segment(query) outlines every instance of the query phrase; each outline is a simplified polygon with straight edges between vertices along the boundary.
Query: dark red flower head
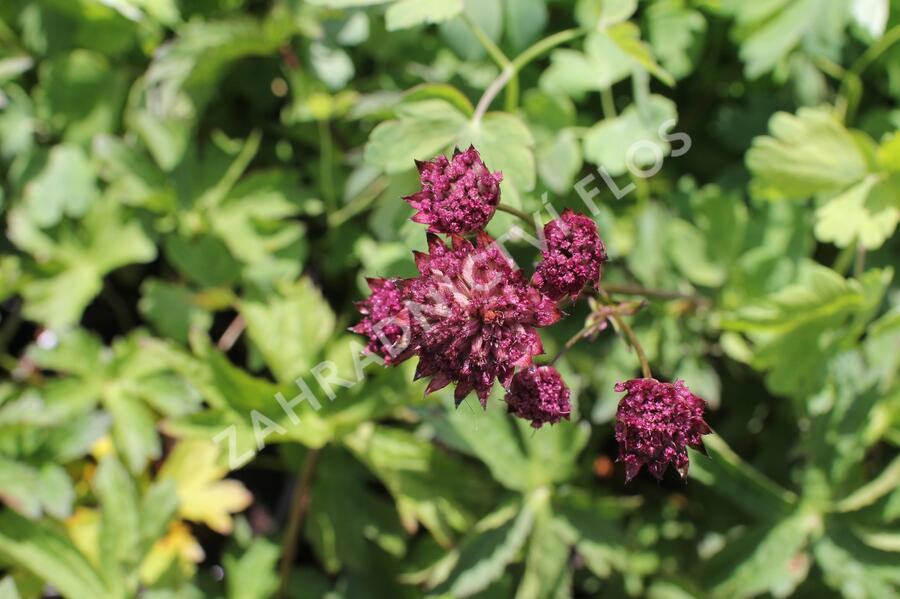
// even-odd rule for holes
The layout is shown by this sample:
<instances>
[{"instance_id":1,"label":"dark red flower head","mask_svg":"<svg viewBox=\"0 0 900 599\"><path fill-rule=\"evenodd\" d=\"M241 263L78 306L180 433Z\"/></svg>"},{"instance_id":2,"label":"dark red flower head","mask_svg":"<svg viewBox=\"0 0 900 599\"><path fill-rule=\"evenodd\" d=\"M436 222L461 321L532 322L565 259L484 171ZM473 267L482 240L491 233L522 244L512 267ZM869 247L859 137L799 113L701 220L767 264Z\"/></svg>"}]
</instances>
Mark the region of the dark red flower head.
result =
<instances>
[{"instance_id":1,"label":"dark red flower head","mask_svg":"<svg viewBox=\"0 0 900 599\"><path fill-rule=\"evenodd\" d=\"M689 464L687 446L703 451L702 436L712 431L704 420L705 402L691 393L681 380L671 383L664 383L651 378L630 380L616 385L615 390L627 392L618 405L615 432L616 439L619 444L619 460L626 464L626 482L633 478L645 463L650 473L661 480L667 467L671 463L683 478L687 475Z\"/></svg>"},{"instance_id":2,"label":"dark red flower head","mask_svg":"<svg viewBox=\"0 0 900 599\"><path fill-rule=\"evenodd\" d=\"M411 353L408 348L409 342L409 316L406 310L401 282L396 279L373 278L366 280L373 294L367 299L357 303L357 308L364 317L360 323L349 330L366 336L369 340L365 349L367 353L379 355L384 359L386 365L392 366L410 357Z\"/></svg>"},{"instance_id":3,"label":"dark red flower head","mask_svg":"<svg viewBox=\"0 0 900 599\"><path fill-rule=\"evenodd\" d=\"M415 253L420 276L406 281L412 348L420 358L416 378L433 376L426 392L436 391L454 381L457 385L455 396L458 405L473 389L484 407L495 380L507 388L516 368L531 365L533 356L543 353L541 339L535 328L554 323L560 315L555 303L529 284L523 274L486 233L481 232L475 245L459 236L453 236L452 246L448 246L435 235L428 236L429 253Z\"/></svg>"},{"instance_id":4,"label":"dark red flower head","mask_svg":"<svg viewBox=\"0 0 900 599\"><path fill-rule=\"evenodd\" d=\"M420 192L404 198L418 212L411 218L415 222L429 225L428 232L461 235L483 229L491 219L499 202L502 175L499 171L491 173L483 163L477 150L470 146L465 152L456 151L449 161L443 154L428 162L417 162L422 188Z\"/></svg>"},{"instance_id":5,"label":"dark red flower head","mask_svg":"<svg viewBox=\"0 0 900 599\"><path fill-rule=\"evenodd\" d=\"M602 265L607 259L604 246L600 238L595 222L589 217L576 213L570 209L566 209L560 218L550 222L543 228L546 246L542 253L542 260L539 264L533 278L533 283L547 295L557 300L567 296L575 299L587 284L597 287L602 271Z\"/></svg>"},{"instance_id":6,"label":"dark red flower head","mask_svg":"<svg viewBox=\"0 0 900 599\"><path fill-rule=\"evenodd\" d=\"M532 366L515 373L505 399L510 413L527 420L531 420L532 427L539 428L545 423L554 424L564 418L568 420L571 412L570 393L559 372L553 366Z\"/></svg>"}]
</instances>

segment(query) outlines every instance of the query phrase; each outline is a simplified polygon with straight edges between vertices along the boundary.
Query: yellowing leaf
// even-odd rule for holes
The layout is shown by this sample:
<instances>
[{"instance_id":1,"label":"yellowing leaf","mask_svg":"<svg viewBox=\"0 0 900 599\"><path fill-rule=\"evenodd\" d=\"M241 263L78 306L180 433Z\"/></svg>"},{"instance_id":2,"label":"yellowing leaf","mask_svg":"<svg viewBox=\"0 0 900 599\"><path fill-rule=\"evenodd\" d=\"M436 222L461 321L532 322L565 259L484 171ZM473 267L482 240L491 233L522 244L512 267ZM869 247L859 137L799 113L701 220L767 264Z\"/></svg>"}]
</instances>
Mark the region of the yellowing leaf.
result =
<instances>
[{"instance_id":1,"label":"yellowing leaf","mask_svg":"<svg viewBox=\"0 0 900 599\"><path fill-rule=\"evenodd\" d=\"M233 524L231 514L241 511L252 503L253 496L239 481L222 479L229 470L219 464L219 446L211 442L199 440L181 441L169 455L159 474L159 478L170 478L175 481L177 494L180 502L179 513L185 519L203 523L219 533L226 534L231 532Z\"/></svg>"},{"instance_id":2,"label":"yellowing leaf","mask_svg":"<svg viewBox=\"0 0 900 599\"><path fill-rule=\"evenodd\" d=\"M155 543L146 557L140 565L139 573L141 581L145 584L150 585L157 581L174 563L178 565L179 570L187 577L193 577L195 570L195 566L205 558L205 552L196 538L192 535L188 526L182 522L176 522L171 525L167 534L161 539Z\"/></svg>"},{"instance_id":3,"label":"yellowing leaf","mask_svg":"<svg viewBox=\"0 0 900 599\"><path fill-rule=\"evenodd\" d=\"M101 516L99 510L85 507L78 507L72 515L64 521L69 536L78 550L95 565L99 565L98 556L98 546Z\"/></svg>"},{"instance_id":4,"label":"yellowing leaf","mask_svg":"<svg viewBox=\"0 0 900 599\"><path fill-rule=\"evenodd\" d=\"M830 241L841 247L846 247L858 240L861 245L870 249L877 249L892 235L900 218L900 177L893 177L879 182L878 175L872 175L835 198L817 210L815 232L817 238L823 241Z\"/></svg>"}]
</instances>

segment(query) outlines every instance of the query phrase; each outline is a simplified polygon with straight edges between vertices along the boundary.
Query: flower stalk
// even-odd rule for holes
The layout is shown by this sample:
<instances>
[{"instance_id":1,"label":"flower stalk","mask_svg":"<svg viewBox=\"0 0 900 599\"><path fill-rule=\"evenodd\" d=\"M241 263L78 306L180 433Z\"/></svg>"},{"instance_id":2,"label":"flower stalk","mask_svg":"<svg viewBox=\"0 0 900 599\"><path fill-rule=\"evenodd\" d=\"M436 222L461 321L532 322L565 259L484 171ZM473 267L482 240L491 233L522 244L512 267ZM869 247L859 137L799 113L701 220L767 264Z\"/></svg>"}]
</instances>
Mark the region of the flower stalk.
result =
<instances>
[{"instance_id":1,"label":"flower stalk","mask_svg":"<svg viewBox=\"0 0 900 599\"><path fill-rule=\"evenodd\" d=\"M636 335L633 330L621 317L618 311L612 310L609 316L618 330L623 332L629 344L635 351L640 362L643 378L651 378L652 374L646 354ZM611 304L612 301L607 291L601 288L598 292L607 304Z\"/></svg>"},{"instance_id":2,"label":"flower stalk","mask_svg":"<svg viewBox=\"0 0 900 599\"><path fill-rule=\"evenodd\" d=\"M537 226L535 219L523 211L502 203L497 205L497 210L503 212L513 215L532 226Z\"/></svg>"},{"instance_id":3,"label":"flower stalk","mask_svg":"<svg viewBox=\"0 0 900 599\"><path fill-rule=\"evenodd\" d=\"M480 122L493 100L506 85L510 82L510 90L507 97L507 110L512 111L517 107L518 85L517 76L520 71L532 61L553 48L582 36L589 31L585 28L574 28L562 31L547 37L537 42L525 50L510 62L484 33L480 36L475 32L481 30L470 18L467 24L471 22L470 28L492 56L503 67L500 74L485 91L478 103L472 120L476 123ZM492 52L491 47L497 50Z\"/></svg>"}]
</instances>

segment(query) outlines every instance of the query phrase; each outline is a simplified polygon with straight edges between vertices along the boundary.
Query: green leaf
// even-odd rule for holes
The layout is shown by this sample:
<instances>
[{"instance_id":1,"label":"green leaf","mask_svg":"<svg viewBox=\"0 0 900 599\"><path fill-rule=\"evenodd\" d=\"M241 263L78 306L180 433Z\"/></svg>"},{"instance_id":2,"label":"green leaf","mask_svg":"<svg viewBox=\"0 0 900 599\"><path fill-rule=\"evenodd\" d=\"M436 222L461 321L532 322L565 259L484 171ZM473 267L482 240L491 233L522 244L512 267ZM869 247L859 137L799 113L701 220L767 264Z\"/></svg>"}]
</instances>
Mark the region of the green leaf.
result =
<instances>
[{"instance_id":1,"label":"green leaf","mask_svg":"<svg viewBox=\"0 0 900 599\"><path fill-rule=\"evenodd\" d=\"M889 553L866 546L850 531L842 527L828 527L826 536L815 544L814 551L816 559L824 574L825 582L848 599L863 597L900 597L900 573L896 553Z\"/></svg>"},{"instance_id":2,"label":"green leaf","mask_svg":"<svg viewBox=\"0 0 900 599\"><path fill-rule=\"evenodd\" d=\"M506 34L513 48L517 50L522 50L539 38L546 25L548 17L548 11L545 0L505 0L504 5L505 28Z\"/></svg>"},{"instance_id":3,"label":"green leaf","mask_svg":"<svg viewBox=\"0 0 900 599\"><path fill-rule=\"evenodd\" d=\"M446 101L434 99L402 104L395 109L397 119L381 123L373 130L365 147L365 158L367 163L380 168L389 174L414 169L414 160L428 160L452 144L467 121L466 117Z\"/></svg>"},{"instance_id":4,"label":"green leaf","mask_svg":"<svg viewBox=\"0 0 900 599\"><path fill-rule=\"evenodd\" d=\"M571 596L571 574L569 570L569 561L570 547L563 533L564 525L555 520L549 510L539 512L532 532L529 538L524 573L516 593L516 599L562 598Z\"/></svg>"},{"instance_id":5,"label":"green leaf","mask_svg":"<svg viewBox=\"0 0 900 599\"><path fill-rule=\"evenodd\" d=\"M194 327L207 331L212 323L212 314L198 303L197 295L184 286L173 284L157 279L145 279L142 285L142 295L138 308L143 316L154 325L160 334L187 344L189 330Z\"/></svg>"},{"instance_id":6,"label":"green leaf","mask_svg":"<svg viewBox=\"0 0 900 599\"><path fill-rule=\"evenodd\" d=\"M600 29L624 21L632 16L637 8L638 0L605 0L599 3L592 0L578 0L575 9L575 16L581 26L590 29Z\"/></svg>"},{"instance_id":7,"label":"green leaf","mask_svg":"<svg viewBox=\"0 0 900 599\"><path fill-rule=\"evenodd\" d=\"M483 481L471 469L430 443L402 430L362 425L355 434L346 438L345 442L359 459L382 481L394 497L401 520L407 530L414 530L417 522L421 522L441 545L450 546L457 531L465 531L475 520L473 510L479 497L487 492Z\"/></svg>"},{"instance_id":8,"label":"green leaf","mask_svg":"<svg viewBox=\"0 0 900 599\"><path fill-rule=\"evenodd\" d=\"M376 546L391 555L400 556L405 550L403 536L394 508L381 494L377 494L368 488L364 469L345 454L331 450L320 455L310 498L310 508L304 532L305 536L312 544L326 571L335 572L342 568L353 570L364 569L380 556L381 552L372 551Z\"/></svg>"},{"instance_id":9,"label":"green leaf","mask_svg":"<svg viewBox=\"0 0 900 599\"><path fill-rule=\"evenodd\" d=\"M477 526L475 534L461 545L456 563L448 578L435 589L435 593L447 593L455 597L468 597L483 590L501 577L525 543L534 523L534 506L527 503L517 508L517 515L502 522L497 526Z\"/></svg>"},{"instance_id":10,"label":"green leaf","mask_svg":"<svg viewBox=\"0 0 900 599\"><path fill-rule=\"evenodd\" d=\"M440 23L456 16L463 10L463 0L395 0L386 11L386 25L389 32L425 24Z\"/></svg>"},{"instance_id":11,"label":"green leaf","mask_svg":"<svg viewBox=\"0 0 900 599\"><path fill-rule=\"evenodd\" d=\"M257 282L266 287L277 279L295 279L300 273L307 250L304 226L294 220L302 212L302 206L297 200L303 196L296 176L286 171L273 170L252 173L239 181L210 215L211 226L227 247L231 255L244 264L245 278Z\"/></svg>"},{"instance_id":12,"label":"green leaf","mask_svg":"<svg viewBox=\"0 0 900 599\"><path fill-rule=\"evenodd\" d=\"M89 561L81 554L67 537L46 522L41 521L31 522L9 511L0 514L0 551L10 558L14 563L26 569L55 587L63 596L74 597L108 597L112 596L99 575Z\"/></svg>"},{"instance_id":13,"label":"green leaf","mask_svg":"<svg viewBox=\"0 0 900 599\"><path fill-rule=\"evenodd\" d=\"M94 134L110 131L116 128L118 113L125 100L126 82L101 54L85 50L77 49L41 63L40 72L40 86L37 92L38 102L46 103L50 123L59 130L64 130L66 141L81 143L89 141Z\"/></svg>"},{"instance_id":14,"label":"green leaf","mask_svg":"<svg viewBox=\"0 0 900 599\"><path fill-rule=\"evenodd\" d=\"M742 2L738 0L724 0L722 10L734 15L738 26L734 32L740 43L740 57L745 63L745 73L748 78L754 79L776 67L789 53L801 47L811 55L822 54L837 60L843 41L842 33L849 13L846 3L839 0L771 0L763 4Z\"/></svg>"},{"instance_id":15,"label":"green leaf","mask_svg":"<svg viewBox=\"0 0 900 599\"><path fill-rule=\"evenodd\" d=\"M44 512L61 519L70 515L75 498L75 492L71 481L65 470L60 466L48 463L38 469L25 464L0 457L0 499L9 506L28 518L38 519Z\"/></svg>"},{"instance_id":16,"label":"green leaf","mask_svg":"<svg viewBox=\"0 0 900 599\"><path fill-rule=\"evenodd\" d=\"M138 559L142 558L158 540L164 536L170 524L175 518L178 512L179 502L176 483L170 479L163 479L155 482L147 489L140 501L139 546L137 553Z\"/></svg>"},{"instance_id":17,"label":"green leaf","mask_svg":"<svg viewBox=\"0 0 900 599\"><path fill-rule=\"evenodd\" d=\"M36 274L37 278L24 288L22 293L26 302L24 312L27 317L52 327L61 328L77 322L86 306L101 289L103 276L112 270L130 263L152 261L156 254L155 247L136 220L127 220L121 208L115 203L104 198L93 203L91 210L77 223L63 222L53 235L41 230L22 212L15 210L9 215L10 238L20 248L41 259L41 268Z\"/></svg>"},{"instance_id":18,"label":"green leaf","mask_svg":"<svg viewBox=\"0 0 900 599\"><path fill-rule=\"evenodd\" d=\"M532 134L519 117L505 113L493 112L488 114L479 122L470 122L459 135L457 142L460 147L475 146L479 151L485 164L493 171L502 171L504 178L501 187L503 193L507 193L506 200L515 205L522 205L518 199L520 193L531 191L535 184L535 162L532 148L534 141Z\"/></svg>"},{"instance_id":19,"label":"green leaf","mask_svg":"<svg viewBox=\"0 0 900 599\"><path fill-rule=\"evenodd\" d=\"M704 437L704 444L709 457L704 456L692 450L690 475L715 491L725 496L748 513L762 519L767 519L787 511L798 501L796 495L780 487L734 453L722 439L716 435Z\"/></svg>"},{"instance_id":20,"label":"green leaf","mask_svg":"<svg viewBox=\"0 0 900 599\"><path fill-rule=\"evenodd\" d=\"M464 15L470 19L495 43L499 42L503 25L503 9L502 0L463 0ZM462 18L455 18L440 25L440 32L442 37L454 52L460 56L469 60L475 60L485 56L485 49L463 20Z\"/></svg>"},{"instance_id":21,"label":"green leaf","mask_svg":"<svg viewBox=\"0 0 900 599\"><path fill-rule=\"evenodd\" d=\"M355 70L353 63L349 55L341 48L331 47L324 44L314 43L310 48L310 59L312 67L320 79L325 83L329 90L334 91L343 89L354 76Z\"/></svg>"},{"instance_id":22,"label":"green leaf","mask_svg":"<svg viewBox=\"0 0 900 599\"><path fill-rule=\"evenodd\" d=\"M42 368L59 372L79 375L88 378L98 374L98 368L111 360L109 355L104 355L105 347L98 336L83 328L76 328L64 332L55 337L54 343L43 346L34 343L28 347L27 356Z\"/></svg>"},{"instance_id":23,"label":"green leaf","mask_svg":"<svg viewBox=\"0 0 900 599\"><path fill-rule=\"evenodd\" d=\"M175 206L175 193L168 178L153 162L151 158L135 140L123 140L108 134L98 134L93 137L91 146L93 159L97 162L97 175L110 185L109 194L129 205L146 207L152 210L173 210Z\"/></svg>"},{"instance_id":24,"label":"green leaf","mask_svg":"<svg viewBox=\"0 0 900 599\"><path fill-rule=\"evenodd\" d=\"M751 187L753 194L767 199L802 199L816 194L838 192L861 181L868 172L867 160L850 132L826 109L801 108L796 115L783 112L776 113L769 122L770 135L755 138L746 156L746 162L754 177Z\"/></svg>"},{"instance_id":25,"label":"green leaf","mask_svg":"<svg viewBox=\"0 0 900 599\"><path fill-rule=\"evenodd\" d=\"M261 351L267 363L280 382L288 383L299 377L307 374L316 363L325 343L332 335L335 323L334 314L318 290L309 278L303 278L295 283L281 285L277 296L273 295L266 303L248 300L241 303L240 312L245 319L251 340Z\"/></svg>"},{"instance_id":26,"label":"green leaf","mask_svg":"<svg viewBox=\"0 0 900 599\"><path fill-rule=\"evenodd\" d=\"M14 579L10 576L6 576L0 580L0 599L21 599Z\"/></svg>"},{"instance_id":27,"label":"green leaf","mask_svg":"<svg viewBox=\"0 0 900 599\"><path fill-rule=\"evenodd\" d=\"M155 427L155 419L152 413L140 399L117 388L110 388L104 399L104 405L113 417L112 435L115 443L129 469L134 473L141 472L149 461L159 458L161 454L161 443Z\"/></svg>"},{"instance_id":28,"label":"green leaf","mask_svg":"<svg viewBox=\"0 0 900 599\"><path fill-rule=\"evenodd\" d=\"M641 573L653 568L644 555L626 545L626 536L619 523L640 501L635 502L623 497L594 497L582 490L576 489L568 493L563 493L554 498L553 507L559 534L571 545L575 546L578 555L582 557L588 569L598 577L608 578L613 570L625 572Z\"/></svg>"},{"instance_id":29,"label":"green leaf","mask_svg":"<svg viewBox=\"0 0 900 599\"><path fill-rule=\"evenodd\" d=\"M858 320L869 316L880 302L893 273L888 271L871 271L863 281L846 280L828 268L805 262L796 282L759 302L745 306L732 318L725 318L722 323L722 328L744 332L754 343L752 363L755 368L767 371L766 383L774 392L803 397L819 388L829 357L837 352L842 343L853 340L860 334L865 323ZM792 356L792 360L785 360L783 356Z\"/></svg>"},{"instance_id":30,"label":"green leaf","mask_svg":"<svg viewBox=\"0 0 900 599\"><path fill-rule=\"evenodd\" d=\"M838 511L855 511L873 504L885 495L900 487L900 457L893 460L876 478L839 501L835 506Z\"/></svg>"},{"instance_id":31,"label":"green leaf","mask_svg":"<svg viewBox=\"0 0 900 599\"><path fill-rule=\"evenodd\" d=\"M751 597L767 592L777 596L788 596L807 577L811 559L806 555L811 534L822 525L820 517L801 510L771 524L747 530L712 559L707 566L711 574L712 597Z\"/></svg>"},{"instance_id":32,"label":"green leaf","mask_svg":"<svg viewBox=\"0 0 900 599\"><path fill-rule=\"evenodd\" d=\"M886 391L893 387L900 372L900 353L890 351L900 343L900 307L894 307L868 326L863 351L869 368L873 370L874 377L879 383L879 390Z\"/></svg>"},{"instance_id":33,"label":"green leaf","mask_svg":"<svg viewBox=\"0 0 900 599\"><path fill-rule=\"evenodd\" d=\"M186 356L174 355L171 366L199 389L205 400L215 409L205 414L201 413L166 424L172 431L181 430L193 437L212 438L230 452L228 463L235 467L251 458L261 444L296 440L313 447L320 447L332 438L333 430L315 410L297 386L280 387L264 379L255 377L246 371L234 365L220 352L210 347L208 338L205 345L195 345L199 360ZM297 398L291 409L299 422L292 422L290 415L277 402L279 392L287 403ZM284 435L277 428L266 435L264 431L269 426L264 419L271 420L284 430ZM317 401L328 401L323 395L318 394ZM232 439L235 444L233 455L231 449Z\"/></svg>"},{"instance_id":34,"label":"green leaf","mask_svg":"<svg viewBox=\"0 0 900 599\"><path fill-rule=\"evenodd\" d=\"M28 71L34 66L35 62L31 57L23 54L19 56L10 56L0 59L0 83L4 84L15 79L20 75Z\"/></svg>"},{"instance_id":35,"label":"green leaf","mask_svg":"<svg viewBox=\"0 0 900 599\"><path fill-rule=\"evenodd\" d=\"M389 31L407 28L419 25L437 23L447 20L459 14L463 9L463 0L450 0L446 1L438 0L310 0L310 4L335 8L346 8L389 4L386 13L386 26Z\"/></svg>"},{"instance_id":36,"label":"green leaf","mask_svg":"<svg viewBox=\"0 0 900 599\"><path fill-rule=\"evenodd\" d=\"M100 461L93 483L94 489L101 504L101 517L98 547L98 555L103 556L102 565L109 585L118 589L124 582L122 578L124 567L132 567L137 564L140 527L137 492L134 483L125 468L113 456L108 456Z\"/></svg>"},{"instance_id":37,"label":"green leaf","mask_svg":"<svg viewBox=\"0 0 900 599\"><path fill-rule=\"evenodd\" d=\"M891 236L900 218L900 204L897 199L900 182L896 174L870 172L870 161L865 152L865 139L848 131L826 109L801 109L796 116L779 112L770 121L770 135L756 138L745 160L755 177L750 187L755 195L769 199L802 199L816 194L826 200L817 211L816 235L818 239L846 247L857 241L870 250L879 247ZM889 168L891 148L889 141L879 150L885 158L882 162Z\"/></svg>"},{"instance_id":38,"label":"green leaf","mask_svg":"<svg viewBox=\"0 0 900 599\"><path fill-rule=\"evenodd\" d=\"M670 145L661 135L678 119L675 104L663 96L651 95L644 111L636 105L629 106L618 116L601 121L592 127L584 137L584 153L586 160L603 167L613 176L625 174L630 167L640 169L651 168L669 153Z\"/></svg>"},{"instance_id":39,"label":"green leaf","mask_svg":"<svg viewBox=\"0 0 900 599\"><path fill-rule=\"evenodd\" d=\"M669 257L690 282L704 287L718 287L725 282L729 274L726 265L717 261L717 256L710 252L703 232L691 223L681 219L676 219L669 223L667 230L669 241L666 246L668 250Z\"/></svg>"},{"instance_id":40,"label":"green leaf","mask_svg":"<svg viewBox=\"0 0 900 599\"><path fill-rule=\"evenodd\" d=\"M522 491L529 489L531 485L529 474L530 469L528 459L523 453L516 430L511 420L501 408L489 405L486 413L475 413L462 407L453 411L447 419L447 423L463 444L465 448L480 459L490 470L495 480L510 489Z\"/></svg>"},{"instance_id":41,"label":"green leaf","mask_svg":"<svg viewBox=\"0 0 900 599\"><path fill-rule=\"evenodd\" d=\"M630 22L623 22L610 27L606 32L610 39L638 65L652 75L669 86L674 86L675 81L671 74L661 67L656 61L649 46L640 39L640 28Z\"/></svg>"},{"instance_id":42,"label":"green leaf","mask_svg":"<svg viewBox=\"0 0 900 599\"><path fill-rule=\"evenodd\" d=\"M225 243L219 238L212 235L202 235L190 238L173 235L168 235L164 241L164 249L167 259L181 272L198 284L205 287L225 286L233 283L238 279L240 272L240 263L233 257Z\"/></svg>"},{"instance_id":43,"label":"green leaf","mask_svg":"<svg viewBox=\"0 0 900 599\"><path fill-rule=\"evenodd\" d=\"M702 38L707 28L706 20L701 13L686 6L678 0L667 0L652 4L647 11L649 38L654 54L659 57L663 67L676 79L681 79L693 71L698 59Z\"/></svg>"},{"instance_id":44,"label":"green leaf","mask_svg":"<svg viewBox=\"0 0 900 599\"><path fill-rule=\"evenodd\" d=\"M245 16L218 21L194 19L178 27L176 37L160 51L156 53L150 67L130 92L125 121L143 140L159 166L166 171L171 171L184 157L193 128L201 113L218 89L217 84L229 65L242 58L253 56L267 56L282 46L296 31L298 21L276 9L264 21Z\"/></svg>"},{"instance_id":45,"label":"green leaf","mask_svg":"<svg viewBox=\"0 0 900 599\"><path fill-rule=\"evenodd\" d=\"M815 449L812 462L818 470L823 472L829 483L828 495L840 497L848 493L847 485L854 489L861 484L858 467L870 447L877 442L883 428L871 415L878 410L878 403L884 399L890 404L891 398L884 398L866 372L866 366L860 352L851 350L838 355L830 361L827 367L828 376L821 391L808 399L809 410L813 417L810 437Z\"/></svg>"},{"instance_id":46,"label":"green leaf","mask_svg":"<svg viewBox=\"0 0 900 599\"><path fill-rule=\"evenodd\" d=\"M606 90L616 83L628 77L637 66L633 59L603 30L589 33L585 40L584 52L566 48L554 50L550 55L551 65L541 74L540 87L548 93L563 93L579 100L586 92Z\"/></svg>"},{"instance_id":47,"label":"green leaf","mask_svg":"<svg viewBox=\"0 0 900 599\"><path fill-rule=\"evenodd\" d=\"M227 598L232 599L266 599L272 596L278 588L279 582L275 567L280 555L279 546L263 538L259 538L254 540L246 550L239 556L232 553L226 554L223 559L223 563L226 575Z\"/></svg>"},{"instance_id":48,"label":"green leaf","mask_svg":"<svg viewBox=\"0 0 900 599\"><path fill-rule=\"evenodd\" d=\"M23 202L28 215L37 226L45 228L57 224L64 216L79 217L85 214L97 193L97 188L93 168L87 156L80 147L73 145L59 145L52 148L46 164L39 174L28 183L23 191Z\"/></svg>"},{"instance_id":49,"label":"green leaf","mask_svg":"<svg viewBox=\"0 0 900 599\"><path fill-rule=\"evenodd\" d=\"M18 155L30 155L33 146L36 129L36 121L33 102L26 92L19 87L8 83L4 88L6 105L0 113L0 155L6 160L10 160Z\"/></svg>"},{"instance_id":50,"label":"green leaf","mask_svg":"<svg viewBox=\"0 0 900 599\"><path fill-rule=\"evenodd\" d=\"M543 427L536 432L524 419L515 419L523 445L529 460L528 464L530 484L532 488L547 485L565 483L576 473L576 463L579 455L585 446L590 435L590 428L577 422L563 421L555 425Z\"/></svg>"},{"instance_id":51,"label":"green leaf","mask_svg":"<svg viewBox=\"0 0 900 599\"><path fill-rule=\"evenodd\" d=\"M581 147L575 133L570 129L563 129L558 132L549 143L539 146L537 154L537 168L543 182L555 193L563 194L571 189L575 177L580 171L583 164Z\"/></svg>"}]
</instances>

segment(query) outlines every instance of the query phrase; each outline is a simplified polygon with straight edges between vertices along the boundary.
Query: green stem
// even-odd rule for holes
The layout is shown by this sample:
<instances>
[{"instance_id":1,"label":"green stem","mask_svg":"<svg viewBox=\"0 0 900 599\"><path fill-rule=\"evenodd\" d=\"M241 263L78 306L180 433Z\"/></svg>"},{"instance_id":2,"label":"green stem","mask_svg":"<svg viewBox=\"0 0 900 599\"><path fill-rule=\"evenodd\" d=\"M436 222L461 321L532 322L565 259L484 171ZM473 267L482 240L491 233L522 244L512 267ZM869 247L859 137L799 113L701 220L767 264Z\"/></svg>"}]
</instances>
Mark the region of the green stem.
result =
<instances>
[{"instance_id":1,"label":"green stem","mask_svg":"<svg viewBox=\"0 0 900 599\"><path fill-rule=\"evenodd\" d=\"M866 248L862 243L858 242L856 249L855 261L854 264L854 277L858 278L865 272Z\"/></svg>"},{"instance_id":2,"label":"green stem","mask_svg":"<svg viewBox=\"0 0 900 599\"><path fill-rule=\"evenodd\" d=\"M501 69L510 65L511 61L470 16L464 12L462 16L463 21L479 42Z\"/></svg>"},{"instance_id":3,"label":"green stem","mask_svg":"<svg viewBox=\"0 0 900 599\"><path fill-rule=\"evenodd\" d=\"M537 42L525 50L514 59L513 58L512 64L517 72L533 60L553 48L584 35L589 31L585 28L574 28L558 32Z\"/></svg>"},{"instance_id":4,"label":"green stem","mask_svg":"<svg viewBox=\"0 0 900 599\"><path fill-rule=\"evenodd\" d=\"M842 249L835 260L831 268L836 272L842 275L846 275L851 268L855 259L857 251L857 247L855 243Z\"/></svg>"},{"instance_id":5,"label":"green stem","mask_svg":"<svg viewBox=\"0 0 900 599\"><path fill-rule=\"evenodd\" d=\"M547 364L549 366L554 365L566 352L577 344L581 340L589 335L597 329L599 323L589 323L582 328L579 332L572 336Z\"/></svg>"},{"instance_id":6,"label":"green stem","mask_svg":"<svg viewBox=\"0 0 900 599\"><path fill-rule=\"evenodd\" d=\"M870 47L854 62L849 71L856 74L857 76L861 75L866 68L886 51L894 44L900 40L900 25L896 25L889 30L874 44Z\"/></svg>"},{"instance_id":7,"label":"green stem","mask_svg":"<svg viewBox=\"0 0 900 599\"><path fill-rule=\"evenodd\" d=\"M487 111L496 96L510 80L515 74L514 66L510 65L501 71L500 75L491 83L479 100L472 118L473 123L479 123Z\"/></svg>"},{"instance_id":8,"label":"green stem","mask_svg":"<svg viewBox=\"0 0 900 599\"><path fill-rule=\"evenodd\" d=\"M652 374L647 357L633 330L617 313L613 312L610 316L620 330L624 332L630 345L635 349L641 365L643 378L652 378Z\"/></svg>"},{"instance_id":9,"label":"green stem","mask_svg":"<svg viewBox=\"0 0 900 599\"><path fill-rule=\"evenodd\" d=\"M485 49L497 65L502 69L510 68L512 63L506 55L468 14L463 13L462 17L464 22L472 33ZM507 112L514 112L517 108L518 104L519 86L517 75L514 73L509 79L506 89L506 99L505 108Z\"/></svg>"},{"instance_id":10,"label":"green stem","mask_svg":"<svg viewBox=\"0 0 900 599\"><path fill-rule=\"evenodd\" d=\"M514 113L518 108L519 86L519 81L518 74L514 73L510 78L506 88L505 105L506 112Z\"/></svg>"},{"instance_id":11,"label":"green stem","mask_svg":"<svg viewBox=\"0 0 900 599\"><path fill-rule=\"evenodd\" d=\"M630 346L634 348L640 362L643 378L652 378L652 374L647 357L636 335L633 330L621 317L614 309L610 314L610 317L613 321L618 329L624 333ZM599 292L603 299L611 303L611 299L605 290L600 289Z\"/></svg>"},{"instance_id":12,"label":"green stem","mask_svg":"<svg viewBox=\"0 0 900 599\"><path fill-rule=\"evenodd\" d=\"M288 521L284 537L282 549L282 558L279 571L280 581L276 597L284 597L289 579L303 522L309 505L311 480L317 463L319 453L319 449L310 449L306 455L301 476L293 492Z\"/></svg>"},{"instance_id":13,"label":"green stem","mask_svg":"<svg viewBox=\"0 0 900 599\"><path fill-rule=\"evenodd\" d=\"M604 116L608 119L615 118L617 115L614 98L611 87L601 90L601 103Z\"/></svg>"},{"instance_id":14,"label":"green stem","mask_svg":"<svg viewBox=\"0 0 900 599\"><path fill-rule=\"evenodd\" d=\"M523 211L504 204L498 204L497 209L498 211L505 212L514 216L520 219L529 224L529 226L537 226L533 217L529 216L528 214Z\"/></svg>"},{"instance_id":15,"label":"green stem","mask_svg":"<svg viewBox=\"0 0 900 599\"><path fill-rule=\"evenodd\" d=\"M330 227L339 227L353 217L359 214L368 208L374 201L378 199L388 186L388 180L384 177L379 177L374 181L362 192L352 199L341 208L328 216L328 223Z\"/></svg>"},{"instance_id":16,"label":"green stem","mask_svg":"<svg viewBox=\"0 0 900 599\"><path fill-rule=\"evenodd\" d=\"M513 98L517 103L518 90L517 75L519 71L544 53L557 46L577 38L587 33L587 28L574 28L559 32L537 42L525 50L504 67L497 79L488 87L479 101L473 119L475 123L479 122L498 93L509 83L514 87ZM511 104L509 95L507 101L507 107Z\"/></svg>"},{"instance_id":17,"label":"green stem","mask_svg":"<svg viewBox=\"0 0 900 599\"><path fill-rule=\"evenodd\" d=\"M708 299L701 296L674 291L653 289L643 287L638 285L626 284L604 283L602 288L609 293L627 295L635 295L664 300L670 300L681 299L690 301L697 304L705 304L710 303Z\"/></svg>"},{"instance_id":18,"label":"green stem","mask_svg":"<svg viewBox=\"0 0 900 599\"><path fill-rule=\"evenodd\" d=\"M852 119L862 91L861 75L870 65L892 46L900 40L900 25L896 25L889 30L874 44L863 53L844 74L838 92L839 112L843 113L845 122Z\"/></svg>"}]
</instances>

